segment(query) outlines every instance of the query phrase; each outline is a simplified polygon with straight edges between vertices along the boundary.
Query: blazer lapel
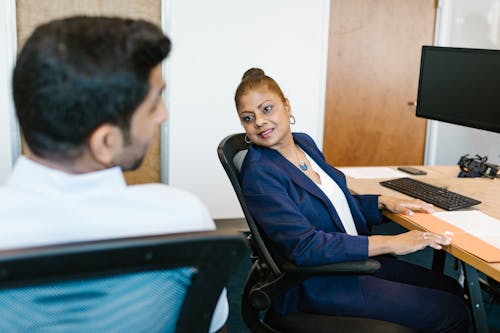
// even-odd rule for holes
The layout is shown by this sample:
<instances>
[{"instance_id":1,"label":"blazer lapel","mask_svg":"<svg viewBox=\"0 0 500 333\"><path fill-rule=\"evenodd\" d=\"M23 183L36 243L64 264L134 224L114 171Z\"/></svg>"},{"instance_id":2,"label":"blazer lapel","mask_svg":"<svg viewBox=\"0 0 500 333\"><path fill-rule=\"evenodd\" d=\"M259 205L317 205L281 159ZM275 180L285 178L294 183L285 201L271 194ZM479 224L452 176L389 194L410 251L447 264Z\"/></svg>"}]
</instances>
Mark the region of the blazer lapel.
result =
<instances>
[{"instance_id":1,"label":"blazer lapel","mask_svg":"<svg viewBox=\"0 0 500 333\"><path fill-rule=\"evenodd\" d=\"M282 170L286 172L294 184L303 189L312 195L320 199L328 210L333 222L342 230L346 233L346 231L335 209L330 201L327 197L312 180L308 177L300 170L294 165L286 159L278 152L274 150L265 150L272 154L271 158ZM312 157L313 154L309 153L309 149L307 149L302 146L297 142L301 148L305 151ZM334 181L338 181L335 177ZM317 161L317 158L314 159Z\"/></svg>"},{"instance_id":2,"label":"blazer lapel","mask_svg":"<svg viewBox=\"0 0 500 333\"><path fill-rule=\"evenodd\" d=\"M365 234L369 232L366 226L365 218L349 192L347 186L340 185L345 183L344 178L329 165L326 162L323 157L318 154L315 149L310 148L299 139L296 139L296 143L313 158L318 165L338 184L346 197L347 201L353 217L355 224L359 234ZM335 222L343 226L333 206L327 204L331 215ZM322 191L320 191L322 195L326 198ZM330 202L327 198L327 202L330 203ZM305 178L309 179L308 177Z\"/></svg>"}]
</instances>

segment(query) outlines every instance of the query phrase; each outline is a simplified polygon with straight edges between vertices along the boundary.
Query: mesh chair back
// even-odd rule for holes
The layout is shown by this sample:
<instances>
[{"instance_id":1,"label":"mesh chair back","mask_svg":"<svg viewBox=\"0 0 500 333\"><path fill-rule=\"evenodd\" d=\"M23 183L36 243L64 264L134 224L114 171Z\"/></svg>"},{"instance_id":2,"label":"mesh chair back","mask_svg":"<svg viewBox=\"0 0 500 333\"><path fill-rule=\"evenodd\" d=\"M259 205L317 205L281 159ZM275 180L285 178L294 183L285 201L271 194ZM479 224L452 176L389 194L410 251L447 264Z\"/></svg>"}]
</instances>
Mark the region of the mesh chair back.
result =
<instances>
[{"instance_id":1,"label":"mesh chair back","mask_svg":"<svg viewBox=\"0 0 500 333\"><path fill-rule=\"evenodd\" d=\"M86 242L4 251L0 252L0 331L7 332L208 332L212 314L221 292L234 268L247 253L246 241L240 233L228 231L218 231L164 235Z\"/></svg>"}]
</instances>

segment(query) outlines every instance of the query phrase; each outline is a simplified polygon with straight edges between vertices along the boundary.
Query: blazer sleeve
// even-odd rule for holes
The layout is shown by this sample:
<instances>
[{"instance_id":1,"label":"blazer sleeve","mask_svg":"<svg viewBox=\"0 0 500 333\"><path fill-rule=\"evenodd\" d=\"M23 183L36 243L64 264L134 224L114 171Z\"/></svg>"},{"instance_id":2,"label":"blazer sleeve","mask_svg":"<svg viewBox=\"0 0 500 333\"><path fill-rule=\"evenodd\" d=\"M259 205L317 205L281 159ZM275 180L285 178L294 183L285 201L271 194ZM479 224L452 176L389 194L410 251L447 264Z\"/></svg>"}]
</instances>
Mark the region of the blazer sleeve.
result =
<instances>
[{"instance_id":1,"label":"blazer sleeve","mask_svg":"<svg viewBox=\"0 0 500 333\"><path fill-rule=\"evenodd\" d=\"M273 163L253 163L242 169L242 182L244 194L250 211L267 238L273 242L274 248L278 250L279 254L298 265L317 265L352 260L361 260L368 258L368 240L366 236L351 236L342 232L326 232L315 227L302 212L299 202L290 196L287 189L294 185L286 175Z\"/></svg>"},{"instance_id":2,"label":"blazer sleeve","mask_svg":"<svg viewBox=\"0 0 500 333\"><path fill-rule=\"evenodd\" d=\"M383 220L383 217L378 205L379 195L377 194L367 194L363 195L353 195L353 197L365 218L368 225L374 225L381 224Z\"/></svg>"}]
</instances>

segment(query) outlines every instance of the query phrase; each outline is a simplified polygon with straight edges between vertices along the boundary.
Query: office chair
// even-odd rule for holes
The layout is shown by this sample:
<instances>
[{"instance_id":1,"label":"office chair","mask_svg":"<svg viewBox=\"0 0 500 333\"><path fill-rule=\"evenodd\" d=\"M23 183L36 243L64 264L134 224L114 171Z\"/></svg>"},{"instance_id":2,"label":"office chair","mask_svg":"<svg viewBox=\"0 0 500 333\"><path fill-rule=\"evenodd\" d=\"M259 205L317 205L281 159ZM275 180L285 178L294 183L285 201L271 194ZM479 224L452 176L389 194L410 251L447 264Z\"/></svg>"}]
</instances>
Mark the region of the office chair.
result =
<instances>
[{"instance_id":1,"label":"office chair","mask_svg":"<svg viewBox=\"0 0 500 333\"><path fill-rule=\"evenodd\" d=\"M180 332L208 332L213 312L221 292L233 270L243 258L248 255L247 243L243 235L235 231L207 231L106 240L101 240L0 251L0 327L2 332Z\"/></svg>"},{"instance_id":2,"label":"office chair","mask_svg":"<svg viewBox=\"0 0 500 333\"><path fill-rule=\"evenodd\" d=\"M218 146L218 156L229 178L240 204L250 230L249 241L252 252L252 265L246 281L242 295L242 315L246 324L253 333L274 333L285 332L289 333L310 332L320 333L345 332L389 332L408 333L416 331L394 323L367 318L325 315L299 312L281 315L274 312L271 308L272 302L289 289L307 278L320 274L370 274L380 268L380 263L372 259L361 261L343 262L319 266L299 267L290 262L278 265L269 251L261 235L258 225L248 210L240 183L239 172L249 145L244 139L244 133L230 135L223 139Z\"/></svg>"}]
</instances>

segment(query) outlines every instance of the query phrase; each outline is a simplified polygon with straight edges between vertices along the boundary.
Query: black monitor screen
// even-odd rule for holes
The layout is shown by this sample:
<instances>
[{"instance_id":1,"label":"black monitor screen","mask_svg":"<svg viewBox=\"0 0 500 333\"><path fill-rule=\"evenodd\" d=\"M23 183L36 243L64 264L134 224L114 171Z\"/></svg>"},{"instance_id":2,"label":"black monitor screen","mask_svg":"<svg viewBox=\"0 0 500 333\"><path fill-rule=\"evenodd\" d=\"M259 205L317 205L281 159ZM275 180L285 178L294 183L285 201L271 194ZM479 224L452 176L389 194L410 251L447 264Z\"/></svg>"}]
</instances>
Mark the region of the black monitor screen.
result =
<instances>
[{"instance_id":1,"label":"black monitor screen","mask_svg":"<svg viewBox=\"0 0 500 333\"><path fill-rule=\"evenodd\" d=\"M492 50L423 46L422 52L416 115L422 117L496 132L500 132L500 50Z\"/></svg>"}]
</instances>

